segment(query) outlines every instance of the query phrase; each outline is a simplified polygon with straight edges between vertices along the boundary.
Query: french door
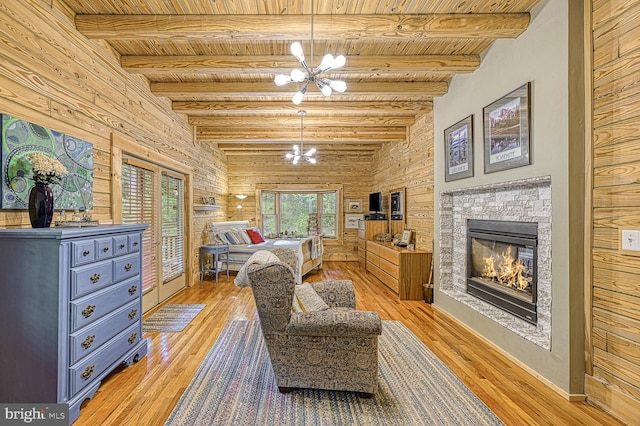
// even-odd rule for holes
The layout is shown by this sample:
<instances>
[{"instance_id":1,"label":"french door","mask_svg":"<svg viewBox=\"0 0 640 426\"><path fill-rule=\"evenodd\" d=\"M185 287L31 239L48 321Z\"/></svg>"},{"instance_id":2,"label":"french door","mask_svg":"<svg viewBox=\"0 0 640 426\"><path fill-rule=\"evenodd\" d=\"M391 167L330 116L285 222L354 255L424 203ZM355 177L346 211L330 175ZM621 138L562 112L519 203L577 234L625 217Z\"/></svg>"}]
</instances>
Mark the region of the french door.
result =
<instances>
[{"instance_id":1,"label":"french door","mask_svg":"<svg viewBox=\"0 0 640 426\"><path fill-rule=\"evenodd\" d=\"M184 287L186 283L185 270L184 242L185 238L184 213L184 176L156 165L133 158L124 157L122 167L122 223L143 223L150 225L143 235L143 263L142 267L143 311L146 312Z\"/></svg>"}]
</instances>

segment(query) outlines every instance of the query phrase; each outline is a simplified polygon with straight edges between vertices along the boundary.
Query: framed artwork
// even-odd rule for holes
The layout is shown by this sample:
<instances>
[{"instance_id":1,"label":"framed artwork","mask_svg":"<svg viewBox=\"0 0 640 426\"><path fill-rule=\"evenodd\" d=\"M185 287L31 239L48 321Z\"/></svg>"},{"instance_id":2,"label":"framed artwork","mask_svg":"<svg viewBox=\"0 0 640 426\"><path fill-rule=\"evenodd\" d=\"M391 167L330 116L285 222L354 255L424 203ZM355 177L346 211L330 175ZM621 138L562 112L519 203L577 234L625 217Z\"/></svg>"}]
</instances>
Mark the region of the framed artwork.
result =
<instances>
[{"instance_id":1,"label":"framed artwork","mask_svg":"<svg viewBox=\"0 0 640 426\"><path fill-rule=\"evenodd\" d=\"M27 209L30 189L34 186L32 167L29 156L34 153L42 153L50 157L58 159L67 169L69 173L60 183L51 185L55 202L55 209L60 210L93 209L93 144L76 138L6 114L0 114L2 122L0 160L2 171L0 190L0 209Z\"/></svg>"},{"instance_id":2,"label":"framed artwork","mask_svg":"<svg viewBox=\"0 0 640 426\"><path fill-rule=\"evenodd\" d=\"M530 82L527 83L492 103L483 109L484 123L484 172L489 173L529 165L530 159Z\"/></svg>"},{"instance_id":3,"label":"framed artwork","mask_svg":"<svg viewBox=\"0 0 640 426\"><path fill-rule=\"evenodd\" d=\"M361 214L345 214L345 228L348 229L357 229L359 220L363 220L365 215Z\"/></svg>"},{"instance_id":4,"label":"framed artwork","mask_svg":"<svg viewBox=\"0 0 640 426\"><path fill-rule=\"evenodd\" d=\"M346 202L346 207L345 212L348 213L358 213L362 212L362 200L360 199L347 199Z\"/></svg>"},{"instance_id":5,"label":"framed artwork","mask_svg":"<svg viewBox=\"0 0 640 426\"><path fill-rule=\"evenodd\" d=\"M445 148L445 180L446 182L473 176L473 114L456 123L444 131Z\"/></svg>"},{"instance_id":6,"label":"framed artwork","mask_svg":"<svg viewBox=\"0 0 640 426\"><path fill-rule=\"evenodd\" d=\"M402 236L400 243L407 244L407 245L411 243L413 231L411 230L404 230Z\"/></svg>"}]
</instances>

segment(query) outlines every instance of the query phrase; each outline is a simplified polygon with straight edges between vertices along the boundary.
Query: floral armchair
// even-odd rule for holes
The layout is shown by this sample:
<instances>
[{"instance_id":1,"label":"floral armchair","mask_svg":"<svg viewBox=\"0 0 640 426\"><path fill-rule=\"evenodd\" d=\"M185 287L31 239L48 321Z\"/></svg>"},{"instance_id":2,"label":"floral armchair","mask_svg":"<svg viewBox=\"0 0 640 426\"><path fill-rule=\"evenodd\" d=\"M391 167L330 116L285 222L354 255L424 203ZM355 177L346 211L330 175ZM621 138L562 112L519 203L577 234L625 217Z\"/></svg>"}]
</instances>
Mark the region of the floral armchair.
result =
<instances>
[{"instance_id":1,"label":"floral armchair","mask_svg":"<svg viewBox=\"0 0 640 426\"><path fill-rule=\"evenodd\" d=\"M311 291L321 298L320 304L326 307L321 310L307 309L301 312L291 312L297 291L294 275L296 256L290 249L278 249L272 252L277 256L264 263L247 263L247 273L255 300L263 334L265 339L279 391L285 393L294 388L307 388L358 392L365 397L371 397L378 387L378 337L381 333L381 322L377 312L355 311L354 287L350 280L332 280L309 283Z\"/></svg>"}]
</instances>

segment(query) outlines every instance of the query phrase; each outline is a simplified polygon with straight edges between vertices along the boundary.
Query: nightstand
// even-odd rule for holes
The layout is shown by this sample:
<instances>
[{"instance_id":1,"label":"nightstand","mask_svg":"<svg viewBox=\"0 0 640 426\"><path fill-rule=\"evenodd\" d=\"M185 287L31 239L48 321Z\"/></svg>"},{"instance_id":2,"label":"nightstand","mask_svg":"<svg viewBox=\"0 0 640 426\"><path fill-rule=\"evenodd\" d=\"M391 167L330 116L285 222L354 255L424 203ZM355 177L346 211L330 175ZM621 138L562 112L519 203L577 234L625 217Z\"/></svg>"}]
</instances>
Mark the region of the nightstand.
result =
<instances>
[{"instance_id":1,"label":"nightstand","mask_svg":"<svg viewBox=\"0 0 640 426\"><path fill-rule=\"evenodd\" d=\"M229 245L225 244L218 245L205 245L200 247L200 266L201 274L200 279L203 280L206 273L214 274L216 283L218 282L218 274L223 270L220 266L221 263L225 265L227 277L229 277ZM210 269L205 269L205 255L212 255L212 263Z\"/></svg>"}]
</instances>

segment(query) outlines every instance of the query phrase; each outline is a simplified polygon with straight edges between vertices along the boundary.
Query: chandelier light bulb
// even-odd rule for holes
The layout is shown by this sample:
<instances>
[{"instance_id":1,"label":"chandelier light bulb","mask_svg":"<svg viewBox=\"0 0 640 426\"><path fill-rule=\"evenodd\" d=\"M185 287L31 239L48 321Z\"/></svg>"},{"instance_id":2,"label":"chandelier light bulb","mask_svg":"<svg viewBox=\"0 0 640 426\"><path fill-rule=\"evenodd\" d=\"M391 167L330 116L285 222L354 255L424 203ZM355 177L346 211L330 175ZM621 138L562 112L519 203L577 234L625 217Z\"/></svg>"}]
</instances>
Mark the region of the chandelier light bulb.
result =
<instances>
[{"instance_id":1,"label":"chandelier light bulb","mask_svg":"<svg viewBox=\"0 0 640 426\"><path fill-rule=\"evenodd\" d=\"M291 159L293 158L293 154L289 153L288 153L285 155L286 159Z\"/></svg>"},{"instance_id":2,"label":"chandelier light bulb","mask_svg":"<svg viewBox=\"0 0 640 426\"><path fill-rule=\"evenodd\" d=\"M292 78L289 76L281 74L279 74L275 76L274 81L277 86L283 86L287 84L292 81Z\"/></svg>"},{"instance_id":3,"label":"chandelier light bulb","mask_svg":"<svg viewBox=\"0 0 640 426\"><path fill-rule=\"evenodd\" d=\"M312 164L316 164L316 159L314 158L309 158L308 161Z\"/></svg>"},{"instance_id":4,"label":"chandelier light bulb","mask_svg":"<svg viewBox=\"0 0 640 426\"><path fill-rule=\"evenodd\" d=\"M331 69L335 60L332 54L326 54L323 58L319 67L318 72L319 73L321 73Z\"/></svg>"},{"instance_id":5,"label":"chandelier light bulb","mask_svg":"<svg viewBox=\"0 0 640 426\"><path fill-rule=\"evenodd\" d=\"M320 80L317 80L316 83L317 87L321 90L322 94L326 97L331 95L332 91L331 87L326 83L329 83L329 81L324 79Z\"/></svg>"},{"instance_id":6,"label":"chandelier light bulb","mask_svg":"<svg viewBox=\"0 0 640 426\"><path fill-rule=\"evenodd\" d=\"M298 42L294 42L290 47L290 51L299 62L301 62L305 61L305 58L301 44Z\"/></svg>"},{"instance_id":7,"label":"chandelier light bulb","mask_svg":"<svg viewBox=\"0 0 640 426\"><path fill-rule=\"evenodd\" d=\"M291 81L298 82L304 82L308 75L301 70L296 68L291 71L290 76Z\"/></svg>"},{"instance_id":8,"label":"chandelier light bulb","mask_svg":"<svg viewBox=\"0 0 640 426\"><path fill-rule=\"evenodd\" d=\"M304 92L300 91L293 96L292 101L295 105L300 105L300 104L302 101L304 94Z\"/></svg>"},{"instance_id":9,"label":"chandelier light bulb","mask_svg":"<svg viewBox=\"0 0 640 426\"><path fill-rule=\"evenodd\" d=\"M335 69L340 68L344 66L346 62L346 58L344 55L340 55L336 57L335 58L330 68L333 69Z\"/></svg>"},{"instance_id":10,"label":"chandelier light bulb","mask_svg":"<svg viewBox=\"0 0 640 426\"><path fill-rule=\"evenodd\" d=\"M311 148L308 152L304 154L305 156L310 157L316 152L316 149L315 148Z\"/></svg>"},{"instance_id":11,"label":"chandelier light bulb","mask_svg":"<svg viewBox=\"0 0 640 426\"><path fill-rule=\"evenodd\" d=\"M346 90L347 86L345 82L341 80L331 80L329 84L330 87L334 90L340 93L342 93Z\"/></svg>"}]
</instances>

